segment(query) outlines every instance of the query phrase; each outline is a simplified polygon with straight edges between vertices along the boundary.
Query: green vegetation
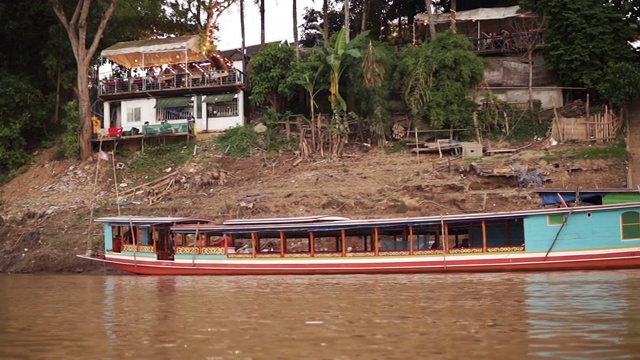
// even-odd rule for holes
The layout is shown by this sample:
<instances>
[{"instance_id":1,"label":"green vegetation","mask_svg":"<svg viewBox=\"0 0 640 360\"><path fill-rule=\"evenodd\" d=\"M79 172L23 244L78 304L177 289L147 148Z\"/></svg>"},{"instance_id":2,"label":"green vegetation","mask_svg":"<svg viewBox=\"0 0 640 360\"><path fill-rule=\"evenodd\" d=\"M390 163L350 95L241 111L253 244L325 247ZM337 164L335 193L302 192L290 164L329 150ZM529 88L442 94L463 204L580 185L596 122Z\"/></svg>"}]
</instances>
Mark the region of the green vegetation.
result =
<instances>
[{"instance_id":1,"label":"green vegetation","mask_svg":"<svg viewBox=\"0 0 640 360\"><path fill-rule=\"evenodd\" d=\"M224 151L224 153L234 157L249 157L251 154L251 149L257 146L258 134L255 130L249 127L239 126L228 130L223 134L217 137L216 140L217 145Z\"/></svg>"},{"instance_id":2,"label":"green vegetation","mask_svg":"<svg viewBox=\"0 0 640 360\"><path fill-rule=\"evenodd\" d=\"M599 98L618 107L634 99L640 92L640 72L637 56L630 44L635 40L637 18L629 16L632 11L637 16L637 6L620 6L614 5L628 2L592 0L526 0L522 2L525 7L545 16L546 21L543 44L540 48L544 56L545 62L553 69L558 71L565 85L585 87L595 91Z\"/></svg>"},{"instance_id":3,"label":"green vegetation","mask_svg":"<svg viewBox=\"0 0 640 360\"><path fill-rule=\"evenodd\" d=\"M133 170L138 170L154 172L158 172L170 167L174 169L183 164L192 156L193 150L193 146L188 147L183 144L178 143L176 144L171 144L154 147L145 148L144 152L139 153L133 157L128 166Z\"/></svg>"},{"instance_id":4,"label":"green vegetation","mask_svg":"<svg viewBox=\"0 0 640 360\"><path fill-rule=\"evenodd\" d=\"M271 154L294 150L295 145L299 142L297 138L288 139L280 134L281 127L278 123L282 120L289 117L291 113L279 114L272 109L268 109L262 116L263 123L266 127L266 131L259 133L250 127L238 126L226 131L215 139L216 145L226 154L233 157L248 157L257 151L265 152Z\"/></svg>"},{"instance_id":5,"label":"green vegetation","mask_svg":"<svg viewBox=\"0 0 640 360\"><path fill-rule=\"evenodd\" d=\"M624 142L620 142L611 146L591 146L578 149L565 149L554 151L550 151L548 155L545 156L541 159L550 162L564 160L577 160L584 159L593 160L600 159L598 160L619 159L627 159L631 156L626 148L626 144Z\"/></svg>"},{"instance_id":6,"label":"green vegetation","mask_svg":"<svg viewBox=\"0 0 640 360\"><path fill-rule=\"evenodd\" d=\"M630 154L626 148L626 145L622 142L615 145L606 147L586 147L578 150L574 153L569 156L569 158L574 159L626 159L630 157Z\"/></svg>"}]
</instances>

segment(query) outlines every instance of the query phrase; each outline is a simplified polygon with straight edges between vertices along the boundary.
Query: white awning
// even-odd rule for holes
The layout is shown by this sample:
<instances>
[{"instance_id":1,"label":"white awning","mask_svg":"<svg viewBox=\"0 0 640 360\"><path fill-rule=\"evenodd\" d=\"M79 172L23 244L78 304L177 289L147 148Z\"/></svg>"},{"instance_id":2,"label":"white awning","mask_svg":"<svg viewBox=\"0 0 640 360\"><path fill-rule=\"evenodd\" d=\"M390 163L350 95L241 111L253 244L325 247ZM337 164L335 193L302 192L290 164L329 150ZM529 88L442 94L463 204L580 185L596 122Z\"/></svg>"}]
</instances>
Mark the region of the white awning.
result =
<instances>
[{"instance_id":1,"label":"white awning","mask_svg":"<svg viewBox=\"0 0 640 360\"><path fill-rule=\"evenodd\" d=\"M456 22L465 21L471 21L494 20L525 16L531 16L531 13L519 13L520 7L516 5L517 6L490 8L481 8L457 12L456 17ZM450 21L451 13L433 14L435 24L436 23L446 23ZM426 13L420 13L415 16L416 21L427 21L428 18Z\"/></svg>"},{"instance_id":2,"label":"white awning","mask_svg":"<svg viewBox=\"0 0 640 360\"><path fill-rule=\"evenodd\" d=\"M102 51L101 56L128 68L159 66L166 64L175 64L180 63L205 61L210 60L200 51L200 36L195 35L158 39L124 42L118 43Z\"/></svg>"}]
</instances>

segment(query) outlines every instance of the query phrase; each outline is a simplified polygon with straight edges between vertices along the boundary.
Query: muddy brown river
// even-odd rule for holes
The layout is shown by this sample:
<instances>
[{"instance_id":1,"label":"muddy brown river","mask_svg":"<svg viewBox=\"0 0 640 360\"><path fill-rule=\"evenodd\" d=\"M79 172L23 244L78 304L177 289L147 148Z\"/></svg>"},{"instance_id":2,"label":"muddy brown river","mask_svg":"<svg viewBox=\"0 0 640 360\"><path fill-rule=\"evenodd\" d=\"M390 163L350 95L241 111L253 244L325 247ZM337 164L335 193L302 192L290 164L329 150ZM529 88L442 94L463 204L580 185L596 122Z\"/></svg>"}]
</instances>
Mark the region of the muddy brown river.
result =
<instances>
[{"instance_id":1,"label":"muddy brown river","mask_svg":"<svg viewBox=\"0 0 640 360\"><path fill-rule=\"evenodd\" d=\"M498 274L328 276L286 277L153 277L118 275L0 275L0 359L342 359L640 359L640 270L629 271Z\"/></svg>"}]
</instances>

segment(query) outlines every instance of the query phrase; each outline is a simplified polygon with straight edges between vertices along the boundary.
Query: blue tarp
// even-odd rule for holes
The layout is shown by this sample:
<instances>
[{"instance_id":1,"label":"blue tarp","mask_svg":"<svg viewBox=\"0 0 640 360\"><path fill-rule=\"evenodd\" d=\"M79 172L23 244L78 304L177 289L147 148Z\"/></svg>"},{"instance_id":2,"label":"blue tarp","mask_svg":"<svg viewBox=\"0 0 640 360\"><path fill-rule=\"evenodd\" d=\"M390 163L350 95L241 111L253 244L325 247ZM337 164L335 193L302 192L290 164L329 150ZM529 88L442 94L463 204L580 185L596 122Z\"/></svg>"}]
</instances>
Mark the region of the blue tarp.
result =
<instances>
[{"instance_id":1,"label":"blue tarp","mask_svg":"<svg viewBox=\"0 0 640 360\"><path fill-rule=\"evenodd\" d=\"M541 200L540 206L549 205L557 205L562 203L557 193L553 192L554 193L539 193ZM579 197L580 201L590 202L595 199L604 197L606 193L597 193L589 192L587 193L579 193ZM576 193L559 193L559 194L565 202L565 203L574 202L576 201Z\"/></svg>"}]
</instances>

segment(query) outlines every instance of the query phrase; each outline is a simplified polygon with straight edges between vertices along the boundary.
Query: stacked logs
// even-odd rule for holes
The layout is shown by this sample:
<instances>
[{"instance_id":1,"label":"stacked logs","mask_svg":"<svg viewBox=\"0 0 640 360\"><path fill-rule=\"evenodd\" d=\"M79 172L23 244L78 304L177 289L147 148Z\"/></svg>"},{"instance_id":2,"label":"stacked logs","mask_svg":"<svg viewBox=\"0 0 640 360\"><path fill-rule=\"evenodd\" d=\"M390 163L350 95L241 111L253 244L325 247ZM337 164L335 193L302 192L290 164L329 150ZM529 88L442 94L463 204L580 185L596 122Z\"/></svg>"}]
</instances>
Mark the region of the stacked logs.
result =
<instances>
[{"instance_id":1,"label":"stacked logs","mask_svg":"<svg viewBox=\"0 0 640 360\"><path fill-rule=\"evenodd\" d=\"M193 172L175 171L159 178L146 183L124 191L119 194L119 199L126 199L132 201L138 199L143 199L150 204L156 203L173 193L180 190L192 190L224 185L231 176L227 171L220 169L212 169L205 171Z\"/></svg>"}]
</instances>

